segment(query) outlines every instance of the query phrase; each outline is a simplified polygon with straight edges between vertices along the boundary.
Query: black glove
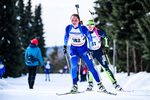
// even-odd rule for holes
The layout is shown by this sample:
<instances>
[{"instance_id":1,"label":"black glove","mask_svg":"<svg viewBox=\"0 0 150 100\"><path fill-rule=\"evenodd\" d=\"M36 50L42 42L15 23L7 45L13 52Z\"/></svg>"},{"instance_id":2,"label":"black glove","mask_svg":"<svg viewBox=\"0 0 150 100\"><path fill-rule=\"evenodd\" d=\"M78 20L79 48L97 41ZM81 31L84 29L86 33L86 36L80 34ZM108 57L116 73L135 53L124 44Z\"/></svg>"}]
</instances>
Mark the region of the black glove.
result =
<instances>
[{"instance_id":1,"label":"black glove","mask_svg":"<svg viewBox=\"0 0 150 100\"><path fill-rule=\"evenodd\" d=\"M63 51L64 55L67 53L67 46L64 45Z\"/></svg>"},{"instance_id":2,"label":"black glove","mask_svg":"<svg viewBox=\"0 0 150 100\"><path fill-rule=\"evenodd\" d=\"M107 54L108 52L108 47L105 47L104 52L104 54Z\"/></svg>"},{"instance_id":3,"label":"black glove","mask_svg":"<svg viewBox=\"0 0 150 100\"><path fill-rule=\"evenodd\" d=\"M92 56L93 56L93 51L89 49L89 55Z\"/></svg>"}]
</instances>

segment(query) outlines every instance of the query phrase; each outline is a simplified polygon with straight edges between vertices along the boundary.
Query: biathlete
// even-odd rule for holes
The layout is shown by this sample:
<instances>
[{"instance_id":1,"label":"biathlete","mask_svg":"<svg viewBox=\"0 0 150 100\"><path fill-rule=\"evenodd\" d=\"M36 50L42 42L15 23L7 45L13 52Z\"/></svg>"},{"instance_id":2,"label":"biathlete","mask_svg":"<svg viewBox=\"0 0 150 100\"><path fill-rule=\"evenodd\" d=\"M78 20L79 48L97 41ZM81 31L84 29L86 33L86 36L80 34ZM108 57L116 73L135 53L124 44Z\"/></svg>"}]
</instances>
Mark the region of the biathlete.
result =
<instances>
[{"instance_id":1,"label":"biathlete","mask_svg":"<svg viewBox=\"0 0 150 100\"><path fill-rule=\"evenodd\" d=\"M73 84L72 88L70 92L73 93L77 92L78 91L77 78L77 66L79 57L81 57L86 64L88 68L93 75L96 81L98 86L101 91L105 92L106 90L99 78L98 74L93 65L91 57L90 58L89 53L87 45L87 40L88 38L89 47L92 48L91 45L92 47L92 38L90 33L86 27L85 25L81 26L80 22L80 18L78 14L73 14L71 17L71 22L72 24L67 26L65 30L64 43L64 47L63 51L65 55L67 52L67 46L69 38L70 38L71 42L70 53L71 71L72 78Z\"/></svg>"},{"instance_id":2,"label":"biathlete","mask_svg":"<svg viewBox=\"0 0 150 100\"><path fill-rule=\"evenodd\" d=\"M102 51L101 45L101 41L100 39L101 37L105 39L105 48L104 53L107 53L109 45L109 39L107 35L102 31L96 28L93 20L89 20L87 23L87 27L90 32L92 36L93 42L92 53L93 51L93 59L95 58L102 66L102 68L106 73L109 78L114 86L117 90L122 90L121 86L118 84L114 76L109 68L107 64L106 59ZM88 76L89 80L87 90L92 90L93 86L93 77L91 73L90 72L89 70L88 74L89 78Z\"/></svg>"}]
</instances>

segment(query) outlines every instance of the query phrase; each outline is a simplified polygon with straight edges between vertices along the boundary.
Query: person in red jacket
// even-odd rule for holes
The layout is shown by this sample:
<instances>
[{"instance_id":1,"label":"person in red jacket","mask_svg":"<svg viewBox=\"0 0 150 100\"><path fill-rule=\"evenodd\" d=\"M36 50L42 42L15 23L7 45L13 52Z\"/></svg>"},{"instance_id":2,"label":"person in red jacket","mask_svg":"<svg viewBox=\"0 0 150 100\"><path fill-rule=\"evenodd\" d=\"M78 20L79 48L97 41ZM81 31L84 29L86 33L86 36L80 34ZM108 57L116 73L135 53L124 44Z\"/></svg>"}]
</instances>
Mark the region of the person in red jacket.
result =
<instances>
[{"instance_id":1,"label":"person in red jacket","mask_svg":"<svg viewBox=\"0 0 150 100\"><path fill-rule=\"evenodd\" d=\"M83 70L83 81L87 81L86 75L87 76L88 69L86 65L84 65Z\"/></svg>"}]
</instances>

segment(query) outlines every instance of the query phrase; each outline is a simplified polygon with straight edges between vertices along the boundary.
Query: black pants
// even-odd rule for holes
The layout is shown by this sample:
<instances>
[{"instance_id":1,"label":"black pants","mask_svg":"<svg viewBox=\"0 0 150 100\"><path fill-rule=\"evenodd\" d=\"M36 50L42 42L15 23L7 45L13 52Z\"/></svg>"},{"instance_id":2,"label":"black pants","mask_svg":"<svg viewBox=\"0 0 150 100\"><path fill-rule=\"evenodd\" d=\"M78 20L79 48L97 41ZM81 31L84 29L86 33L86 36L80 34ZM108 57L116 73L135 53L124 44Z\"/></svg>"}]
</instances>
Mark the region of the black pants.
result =
<instances>
[{"instance_id":1,"label":"black pants","mask_svg":"<svg viewBox=\"0 0 150 100\"><path fill-rule=\"evenodd\" d=\"M26 66L28 67L28 71L29 75L28 76L28 80L29 88L32 89L33 89L35 78L37 70L37 66Z\"/></svg>"},{"instance_id":2,"label":"black pants","mask_svg":"<svg viewBox=\"0 0 150 100\"><path fill-rule=\"evenodd\" d=\"M109 75L109 79L111 76L111 81L114 82L115 80L115 78L113 74L109 68L106 61L106 58L102 58L104 57L104 55L101 48L97 50L93 50L94 56L93 54L94 59L95 57L97 61L102 65L102 69L109 74L106 75Z\"/></svg>"}]
</instances>

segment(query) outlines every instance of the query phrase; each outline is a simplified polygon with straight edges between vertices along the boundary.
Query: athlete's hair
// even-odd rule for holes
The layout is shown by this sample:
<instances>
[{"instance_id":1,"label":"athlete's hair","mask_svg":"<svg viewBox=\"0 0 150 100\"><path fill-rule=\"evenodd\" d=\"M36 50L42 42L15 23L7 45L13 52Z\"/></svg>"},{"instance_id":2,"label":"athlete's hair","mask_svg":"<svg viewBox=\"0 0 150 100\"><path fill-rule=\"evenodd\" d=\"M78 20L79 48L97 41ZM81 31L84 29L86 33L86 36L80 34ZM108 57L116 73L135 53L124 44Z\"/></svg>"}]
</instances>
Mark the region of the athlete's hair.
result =
<instances>
[{"instance_id":1,"label":"athlete's hair","mask_svg":"<svg viewBox=\"0 0 150 100\"><path fill-rule=\"evenodd\" d=\"M72 16L76 16L79 20L80 23L80 18L78 14L72 14L70 18L70 20Z\"/></svg>"}]
</instances>

